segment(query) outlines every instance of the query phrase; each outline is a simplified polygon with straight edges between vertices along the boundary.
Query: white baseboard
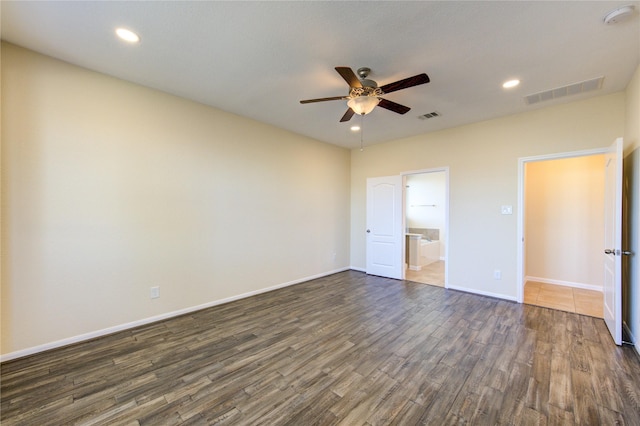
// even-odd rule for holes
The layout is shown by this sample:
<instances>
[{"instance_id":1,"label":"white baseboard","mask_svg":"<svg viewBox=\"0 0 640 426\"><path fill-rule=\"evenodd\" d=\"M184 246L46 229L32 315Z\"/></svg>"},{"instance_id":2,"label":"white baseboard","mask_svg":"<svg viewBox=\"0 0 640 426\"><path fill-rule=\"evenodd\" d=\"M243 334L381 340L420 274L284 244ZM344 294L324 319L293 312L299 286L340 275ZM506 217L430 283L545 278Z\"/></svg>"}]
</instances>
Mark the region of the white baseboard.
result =
<instances>
[{"instance_id":1,"label":"white baseboard","mask_svg":"<svg viewBox=\"0 0 640 426\"><path fill-rule=\"evenodd\" d=\"M558 285L575 288L590 290L596 291L603 292L602 286L566 281L544 278L539 277L525 276L525 282L529 281L533 281L548 284Z\"/></svg>"},{"instance_id":2,"label":"white baseboard","mask_svg":"<svg viewBox=\"0 0 640 426\"><path fill-rule=\"evenodd\" d=\"M517 298L515 297L509 296L502 294L495 293L462 287L450 285L446 288L463 292L496 298L510 301L517 302Z\"/></svg>"},{"instance_id":3,"label":"white baseboard","mask_svg":"<svg viewBox=\"0 0 640 426\"><path fill-rule=\"evenodd\" d=\"M49 350L101 337L129 329L198 311L204 309L261 294L326 276L353 269L349 267L345 267L276 285L262 289L249 292L223 299L154 316L131 322L83 334L44 344L1 355L0 356L0 363L32 355Z\"/></svg>"},{"instance_id":4,"label":"white baseboard","mask_svg":"<svg viewBox=\"0 0 640 426\"><path fill-rule=\"evenodd\" d=\"M422 267L420 266L414 266L410 265L408 269L412 270L413 271L421 271L422 269Z\"/></svg>"},{"instance_id":5,"label":"white baseboard","mask_svg":"<svg viewBox=\"0 0 640 426\"><path fill-rule=\"evenodd\" d=\"M349 269L360 272L365 272L366 274L366 268L363 268L352 266L351 265Z\"/></svg>"}]
</instances>

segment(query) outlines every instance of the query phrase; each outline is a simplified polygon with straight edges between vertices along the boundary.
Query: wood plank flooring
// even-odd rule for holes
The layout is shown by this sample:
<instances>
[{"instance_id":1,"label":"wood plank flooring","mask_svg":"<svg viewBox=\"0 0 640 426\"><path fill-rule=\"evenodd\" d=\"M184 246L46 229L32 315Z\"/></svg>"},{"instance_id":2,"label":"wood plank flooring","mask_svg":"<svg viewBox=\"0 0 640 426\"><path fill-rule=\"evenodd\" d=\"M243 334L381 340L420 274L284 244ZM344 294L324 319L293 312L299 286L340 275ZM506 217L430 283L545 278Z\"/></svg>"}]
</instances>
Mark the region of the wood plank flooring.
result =
<instances>
[{"instance_id":1,"label":"wood plank flooring","mask_svg":"<svg viewBox=\"0 0 640 426\"><path fill-rule=\"evenodd\" d=\"M615 347L601 319L447 290L406 281L396 281L349 271L68 347L1 364L1 425L178 425L232 424L237 425L434 425L461 424L492 425L640 424L640 358L631 347Z\"/></svg>"}]
</instances>

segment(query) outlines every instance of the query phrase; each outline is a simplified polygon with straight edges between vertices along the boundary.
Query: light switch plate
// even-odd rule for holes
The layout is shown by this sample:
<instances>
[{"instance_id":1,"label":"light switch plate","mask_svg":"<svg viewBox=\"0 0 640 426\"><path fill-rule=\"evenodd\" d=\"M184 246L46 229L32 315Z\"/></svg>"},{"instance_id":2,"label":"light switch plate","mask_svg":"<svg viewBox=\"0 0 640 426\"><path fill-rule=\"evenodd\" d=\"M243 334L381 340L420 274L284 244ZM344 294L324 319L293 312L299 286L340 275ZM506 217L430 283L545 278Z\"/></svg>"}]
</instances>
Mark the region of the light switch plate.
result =
<instances>
[{"instance_id":1,"label":"light switch plate","mask_svg":"<svg viewBox=\"0 0 640 426\"><path fill-rule=\"evenodd\" d=\"M512 206L510 205L505 205L501 206L501 214L506 215L511 215L512 213Z\"/></svg>"}]
</instances>

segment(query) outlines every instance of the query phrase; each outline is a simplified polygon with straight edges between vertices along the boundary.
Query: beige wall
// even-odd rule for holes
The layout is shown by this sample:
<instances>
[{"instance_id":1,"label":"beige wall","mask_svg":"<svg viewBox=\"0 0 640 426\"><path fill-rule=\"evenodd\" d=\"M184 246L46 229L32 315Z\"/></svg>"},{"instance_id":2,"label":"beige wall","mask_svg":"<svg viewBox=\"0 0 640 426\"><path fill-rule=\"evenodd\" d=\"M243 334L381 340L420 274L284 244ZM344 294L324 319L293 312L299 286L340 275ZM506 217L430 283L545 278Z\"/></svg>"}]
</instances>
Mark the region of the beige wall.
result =
<instances>
[{"instance_id":1,"label":"beige wall","mask_svg":"<svg viewBox=\"0 0 640 426\"><path fill-rule=\"evenodd\" d=\"M613 94L541 109L497 119L367 147L363 151L351 150L351 266L360 269L365 269L365 221L366 177L394 175L407 171L450 166L450 180L449 265L449 286L456 288L513 299L517 298L517 238L518 158L606 147L625 132L625 93L621 92ZM513 215L500 215L500 205L513 205ZM494 280L493 273L496 268L502 270L502 280Z\"/></svg>"},{"instance_id":2,"label":"beige wall","mask_svg":"<svg viewBox=\"0 0 640 426\"><path fill-rule=\"evenodd\" d=\"M186 100L83 69L7 44L2 44L2 354L15 353L147 319L349 267L349 151ZM149 299L151 286L160 286L160 299Z\"/></svg>"},{"instance_id":3,"label":"beige wall","mask_svg":"<svg viewBox=\"0 0 640 426\"><path fill-rule=\"evenodd\" d=\"M604 245L604 201L605 165L604 154L526 163L525 168L525 269L525 276L535 281L585 288L602 291L604 264L602 252Z\"/></svg>"}]
</instances>

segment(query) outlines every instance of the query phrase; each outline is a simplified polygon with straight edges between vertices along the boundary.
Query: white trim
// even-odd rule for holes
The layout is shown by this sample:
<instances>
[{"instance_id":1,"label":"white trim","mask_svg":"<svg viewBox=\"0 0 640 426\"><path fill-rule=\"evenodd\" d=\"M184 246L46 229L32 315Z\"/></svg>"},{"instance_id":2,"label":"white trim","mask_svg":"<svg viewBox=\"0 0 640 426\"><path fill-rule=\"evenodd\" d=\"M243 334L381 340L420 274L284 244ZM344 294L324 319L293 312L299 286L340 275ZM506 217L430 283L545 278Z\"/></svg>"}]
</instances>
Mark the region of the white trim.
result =
<instances>
[{"instance_id":1,"label":"white trim","mask_svg":"<svg viewBox=\"0 0 640 426\"><path fill-rule=\"evenodd\" d=\"M362 268L354 266L350 266L350 268L349 269L360 272L366 273L366 269L364 268Z\"/></svg>"},{"instance_id":2,"label":"white trim","mask_svg":"<svg viewBox=\"0 0 640 426\"><path fill-rule=\"evenodd\" d=\"M421 271L422 269L422 267L420 266L409 266L408 270L409 269L413 271Z\"/></svg>"},{"instance_id":3,"label":"white trim","mask_svg":"<svg viewBox=\"0 0 640 426\"><path fill-rule=\"evenodd\" d=\"M608 147L602 148L586 150L534 156L518 158L518 183L517 188L518 192L517 203L517 269L516 273L517 280L516 299L518 303L523 303L524 297L524 285L526 281L524 274L524 213L524 192L525 188L524 175L525 164L529 162L533 162L569 158L586 156L604 154L608 151Z\"/></svg>"},{"instance_id":4,"label":"white trim","mask_svg":"<svg viewBox=\"0 0 640 426\"><path fill-rule=\"evenodd\" d=\"M406 183L406 175L440 172L445 172L445 237L444 241L445 245L445 252L444 257L439 260L445 261L445 269L444 273L445 277L444 282L444 288L454 288L449 286L449 266L450 262L446 260L449 259L450 217L450 177L449 166L442 167L416 170L401 172L400 174L403 178L403 197L402 220L403 229L406 229L406 201L405 197ZM406 258L405 247L403 243L403 259Z\"/></svg>"},{"instance_id":5,"label":"white trim","mask_svg":"<svg viewBox=\"0 0 640 426\"><path fill-rule=\"evenodd\" d=\"M601 148L578 151L566 152L560 153L526 157L520 157L519 160L521 162L531 162L553 160L557 159L570 158L603 154L607 152L609 148L605 147L606 148Z\"/></svg>"},{"instance_id":6,"label":"white trim","mask_svg":"<svg viewBox=\"0 0 640 426\"><path fill-rule=\"evenodd\" d=\"M95 331L36 346L5 354L0 355L0 363L32 355L49 350L82 342L141 326L190 313L257 295L331 275L337 273L346 271L353 268L346 267L287 282L262 289L249 292L223 299L166 313L143 319Z\"/></svg>"},{"instance_id":7,"label":"white trim","mask_svg":"<svg viewBox=\"0 0 640 426\"><path fill-rule=\"evenodd\" d=\"M469 288L450 285L449 289L463 292L496 298L510 301L517 302L517 300L515 297L502 294L495 293L478 290Z\"/></svg>"},{"instance_id":8,"label":"white trim","mask_svg":"<svg viewBox=\"0 0 640 426\"><path fill-rule=\"evenodd\" d=\"M525 276L525 283L528 281L533 281L548 284L558 285L568 287L590 290L601 292L603 292L602 286L600 286L575 282L544 278L539 277Z\"/></svg>"}]
</instances>

